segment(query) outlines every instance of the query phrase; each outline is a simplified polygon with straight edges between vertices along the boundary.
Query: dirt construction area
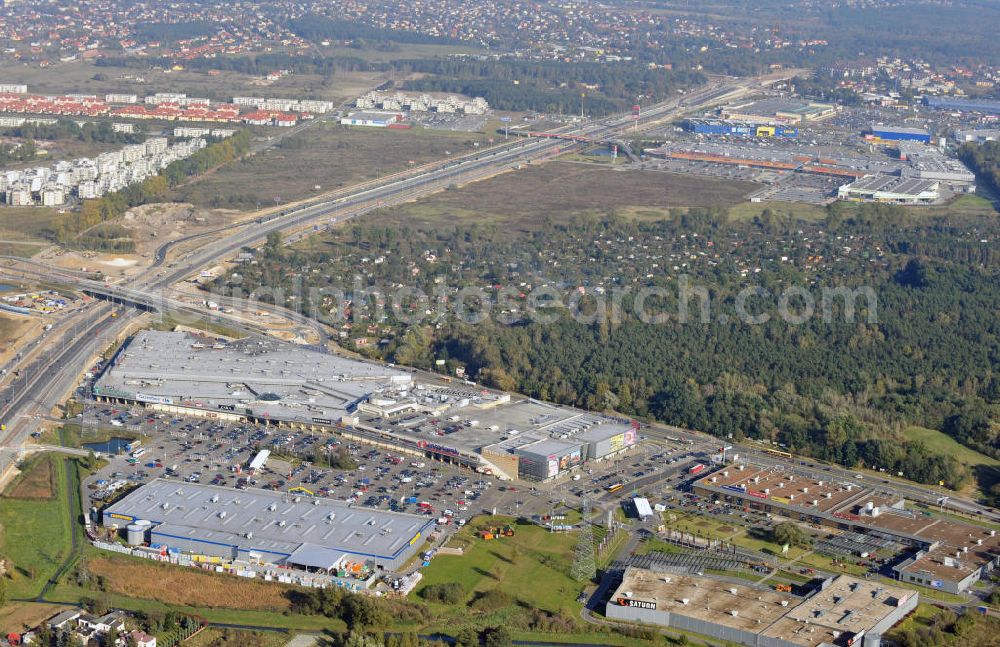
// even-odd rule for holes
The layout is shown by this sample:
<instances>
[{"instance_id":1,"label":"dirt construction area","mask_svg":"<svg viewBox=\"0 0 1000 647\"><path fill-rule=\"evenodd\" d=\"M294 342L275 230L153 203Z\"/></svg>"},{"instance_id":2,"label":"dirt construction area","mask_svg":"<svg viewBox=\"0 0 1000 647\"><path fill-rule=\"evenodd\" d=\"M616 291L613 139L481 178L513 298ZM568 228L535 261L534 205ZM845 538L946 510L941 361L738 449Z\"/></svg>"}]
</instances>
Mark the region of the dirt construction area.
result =
<instances>
[{"instance_id":1,"label":"dirt construction area","mask_svg":"<svg viewBox=\"0 0 1000 647\"><path fill-rule=\"evenodd\" d=\"M167 242L179 240L184 237L216 230L248 216L235 210L203 209L184 203L155 203L132 208L117 223L129 231L130 236L135 242L136 249L135 254L82 252L53 248L37 256L35 260L41 260L66 269L93 271L99 271L111 277L127 277L145 268L151 263L157 249ZM198 239L191 244L203 244L205 239Z\"/></svg>"}]
</instances>

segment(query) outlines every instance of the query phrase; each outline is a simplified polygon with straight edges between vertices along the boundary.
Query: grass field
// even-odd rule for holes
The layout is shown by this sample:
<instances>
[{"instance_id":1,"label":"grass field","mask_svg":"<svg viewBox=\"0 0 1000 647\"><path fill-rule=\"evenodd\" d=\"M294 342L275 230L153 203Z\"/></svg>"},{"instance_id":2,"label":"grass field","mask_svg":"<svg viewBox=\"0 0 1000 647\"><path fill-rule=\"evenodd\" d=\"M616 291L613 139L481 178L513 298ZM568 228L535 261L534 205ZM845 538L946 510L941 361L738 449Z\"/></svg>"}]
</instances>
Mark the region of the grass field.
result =
<instances>
[{"instance_id":1,"label":"grass field","mask_svg":"<svg viewBox=\"0 0 1000 647\"><path fill-rule=\"evenodd\" d=\"M0 253L6 254L12 246L28 243L40 243L49 244L50 240L48 233L54 225L55 220L59 217L58 209L47 207L16 207L0 206Z\"/></svg>"},{"instance_id":2,"label":"grass field","mask_svg":"<svg viewBox=\"0 0 1000 647\"><path fill-rule=\"evenodd\" d=\"M452 582L462 583L468 594L466 599L471 599L475 593L498 589L533 608L574 615L573 602L583 587L569 576L577 533L551 533L540 527L532 525L515 526L516 536L487 541L475 537L475 528L513 523L513 519L504 517L476 519L475 527L466 527L458 535L468 542L469 547L462 556L442 555L435 557L430 566L423 570L424 578L418 588L417 594L428 585Z\"/></svg>"},{"instance_id":3,"label":"grass field","mask_svg":"<svg viewBox=\"0 0 1000 647\"><path fill-rule=\"evenodd\" d=\"M255 647L281 647L288 642L290 636L281 632L257 632L232 629L224 629L208 627L183 643L185 647L240 647L251 644Z\"/></svg>"},{"instance_id":4,"label":"grass field","mask_svg":"<svg viewBox=\"0 0 1000 647\"><path fill-rule=\"evenodd\" d=\"M588 213L602 215L612 211L638 219L655 219L667 217L669 208L702 207L731 207L741 202L743 196L754 189L756 185L708 178L643 171L617 171L596 165L557 161L528 167L487 180L436 194L420 201L379 212L370 218L380 224L424 227L489 224L535 230L547 216L557 221L575 214Z\"/></svg>"},{"instance_id":5,"label":"grass field","mask_svg":"<svg viewBox=\"0 0 1000 647\"><path fill-rule=\"evenodd\" d=\"M764 202L754 203L746 201L739 204L729 210L730 218L734 220L750 220L762 214L765 209L769 209L780 217L789 217L794 220L818 221L826 216L825 208L821 206L802 203L780 202Z\"/></svg>"},{"instance_id":6,"label":"grass field","mask_svg":"<svg viewBox=\"0 0 1000 647\"><path fill-rule=\"evenodd\" d=\"M324 123L313 126L302 133L291 136L277 146L241 162L229 165L203 178L179 188L172 197L198 205L255 209L258 203L263 207L274 205L277 197L282 203L306 198L321 191L328 191L404 170L414 164L421 164L474 151L474 143L486 147L490 136L484 133L467 133L421 129L393 130L378 128L348 127L333 123Z\"/></svg>"},{"instance_id":7,"label":"grass field","mask_svg":"<svg viewBox=\"0 0 1000 647\"><path fill-rule=\"evenodd\" d=\"M952 456L961 463L968 466L984 465L989 466L1000 466L1000 460L992 458L963 445L944 433L935 430L914 426L906 429L904 433L908 440L923 442L931 452Z\"/></svg>"},{"instance_id":8,"label":"grass field","mask_svg":"<svg viewBox=\"0 0 1000 647\"><path fill-rule=\"evenodd\" d=\"M10 579L8 583L8 594L10 598L33 598L40 593L45 583L55 572L72 550L69 514L69 497L61 494L71 492L64 461L51 455L43 458L50 462L59 496L46 500L12 498L10 489L0 501L0 552L11 564ZM35 468L42 464L37 462Z\"/></svg>"}]
</instances>

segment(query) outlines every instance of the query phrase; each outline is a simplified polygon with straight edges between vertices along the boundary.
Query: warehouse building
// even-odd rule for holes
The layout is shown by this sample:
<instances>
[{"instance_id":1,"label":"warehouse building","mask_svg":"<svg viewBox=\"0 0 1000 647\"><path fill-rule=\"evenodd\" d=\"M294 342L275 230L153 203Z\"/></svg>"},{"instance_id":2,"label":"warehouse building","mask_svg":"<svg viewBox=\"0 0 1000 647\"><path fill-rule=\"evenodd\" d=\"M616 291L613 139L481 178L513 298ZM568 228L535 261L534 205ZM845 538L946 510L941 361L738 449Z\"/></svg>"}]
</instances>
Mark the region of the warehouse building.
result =
<instances>
[{"instance_id":1,"label":"warehouse building","mask_svg":"<svg viewBox=\"0 0 1000 647\"><path fill-rule=\"evenodd\" d=\"M281 492L255 489L239 490L231 488L156 479L129 494L103 511L102 522L105 527L128 528L131 543L147 542L152 546L198 558L281 566L331 574L346 570L392 570L401 566L417 551L434 520L423 516L364 508L355 508L339 500L296 496Z\"/></svg>"},{"instance_id":2,"label":"warehouse building","mask_svg":"<svg viewBox=\"0 0 1000 647\"><path fill-rule=\"evenodd\" d=\"M931 517L908 510L904 498L875 492L857 484L811 479L777 468L734 465L720 469L695 482L692 487L695 494L808 523L890 540L914 550L913 555L893 568L900 580L953 593L961 593L995 569L1000 561L1000 538L997 531L943 517Z\"/></svg>"},{"instance_id":3,"label":"warehouse building","mask_svg":"<svg viewBox=\"0 0 1000 647\"><path fill-rule=\"evenodd\" d=\"M797 137L798 129L792 126L780 125L764 125L738 121L698 119L689 119L684 122L685 128L691 132L704 135L716 135L740 137Z\"/></svg>"},{"instance_id":4,"label":"warehouse building","mask_svg":"<svg viewBox=\"0 0 1000 647\"><path fill-rule=\"evenodd\" d=\"M818 121L834 116L837 112L836 106L822 103L798 101L793 99L772 98L722 107L721 116L728 120L742 121L755 124L799 124Z\"/></svg>"},{"instance_id":5,"label":"warehouse building","mask_svg":"<svg viewBox=\"0 0 1000 647\"><path fill-rule=\"evenodd\" d=\"M805 596L779 592L769 587L734 583L704 576L681 575L627 567L621 584L606 604L606 616L611 619L650 624L688 631L748 647L829 647L841 645L880 647L882 635L915 609L919 602L919 594L898 587L857 579L844 575L829 578Z\"/></svg>"},{"instance_id":6,"label":"warehouse building","mask_svg":"<svg viewBox=\"0 0 1000 647\"><path fill-rule=\"evenodd\" d=\"M994 128L988 128L984 129L961 129L953 131L953 136L957 142L962 143L971 142L981 144L991 141L1000 141L1000 129Z\"/></svg>"},{"instance_id":7,"label":"warehouse building","mask_svg":"<svg viewBox=\"0 0 1000 647\"><path fill-rule=\"evenodd\" d=\"M929 108L934 109L967 112L978 112L990 115L1000 115L1000 101L987 99L962 99L946 97L929 97L924 97L924 102Z\"/></svg>"},{"instance_id":8,"label":"warehouse building","mask_svg":"<svg viewBox=\"0 0 1000 647\"><path fill-rule=\"evenodd\" d=\"M352 112L340 119L341 125L356 126L379 127L388 127L395 124L399 124L402 120L402 114L395 112L383 112L366 111L362 112Z\"/></svg>"},{"instance_id":9,"label":"warehouse building","mask_svg":"<svg viewBox=\"0 0 1000 647\"><path fill-rule=\"evenodd\" d=\"M864 176L848 184L838 187L838 199L851 201L874 202L897 204L930 204L940 199L939 183L934 180L878 174Z\"/></svg>"},{"instance_id":10,"label":"warehouse building","mask_svg":"<svg viewBox=\"0 0 1000 647\"><path fill-rule=\"evenodd\" d=\"M919 128L897 127L872 125L865 134L866 139L874 141L914 141L929 144L931 140L931 136L927 130Z\"/></svg>"}]
</instances>

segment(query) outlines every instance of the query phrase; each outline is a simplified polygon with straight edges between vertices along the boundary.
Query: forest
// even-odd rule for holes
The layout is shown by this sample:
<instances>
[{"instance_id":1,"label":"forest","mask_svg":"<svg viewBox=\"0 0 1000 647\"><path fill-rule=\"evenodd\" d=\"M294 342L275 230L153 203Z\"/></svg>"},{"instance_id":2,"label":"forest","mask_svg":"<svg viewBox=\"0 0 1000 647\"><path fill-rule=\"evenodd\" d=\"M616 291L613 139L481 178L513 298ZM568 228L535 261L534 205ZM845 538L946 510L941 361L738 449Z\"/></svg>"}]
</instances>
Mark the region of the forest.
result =
<instances>
[{"instance_id":1,"label":"forest","mask_svg":"<svg viewBox=\"0 0 1000 647\"><path fill-rule=\"evenodd\" d=\"M680 320L675 296L661 302L665 320L650 324L631 315L633 303L625 295L621 319L584 321L564 313L551 322L493 317L474 326L443 315L408 325L392 310L380 326L366 308L366 295L355 294L349 320L350 337L375 333L387 340L369 355L433 370L442 358L448 371L461 366L479 382L547 400L671 423L724 437L769 439L797 453L851 466L862 465L903 472L914 481L960 486L977 477L958 462L905 439L903 432L910 424L941 430L989 456L999 457L1000 349L1000 292L996 289L1000 260L997 219L909 218L903 208L869 204L848 212L835 202L824 222L804 222L766 212L751 222L729 220L724 209L678 211L662 221L638 222L611 214L579 216L568 222L545 222L538 231L513 232L489 226L417 230L355 225L317 252L269 247L257 264L216 280L212 290L251 289L261 285L290 288L295 282L322 291L348 286L356 279L379 286L412 285L430 295L448 285L447 299L469 285L491 291L508 285L524 291L543 284L566 294L579 291L594 297L623 287L656 286L678 295L682 278L705 288L713 313L708 322ZM777 313L779 294L789 286L805 286L815 295L825 287L871 288L878 299L872 306L860 300L852 320L846 316L846 302L833 301L830 318L815 316L795 326L778 316L752 326L732 315L740 290L755 284L769 295L754 301L757 312ZM309 310L337 325L331 302L310 303L308 297L286 303ZM515 297L513 304L523 312L528 299ZM699 312L700 296L691 309Z\"/></svg>"},{"instance_id":2,"label":"forest","mask_svg":"<svg viewBox=\"0 0 1000 647\"><path fill-rule=\"evenodd\" d=\"M1000 193L1000 142L991 141L981 145L967 143L963 145L959 152L961 158L976 174L981 180L985 180L994 191Z\"/></svg>"},{"instance_id":3,"label":"forest","mask_svg":"<svg viewBox=\"0 0 1000 647\"><path fill-rule=\"evenodd\" d=\"M639 97L661 99L678 90L705 83L706 77L699 72L650 69L647 65L630 62L608 64L584 62L492 61L467 58L405 60L393 62L399 72L433 75L428 78L405 82L403 87L408 90L434 92L452 92L484 97L495 109L516 111L531 110L547 112L575 112L580 108L581 94L585 94L585 111L590 114L603 114L626 109Z\"/></svg>"}]
</instances>

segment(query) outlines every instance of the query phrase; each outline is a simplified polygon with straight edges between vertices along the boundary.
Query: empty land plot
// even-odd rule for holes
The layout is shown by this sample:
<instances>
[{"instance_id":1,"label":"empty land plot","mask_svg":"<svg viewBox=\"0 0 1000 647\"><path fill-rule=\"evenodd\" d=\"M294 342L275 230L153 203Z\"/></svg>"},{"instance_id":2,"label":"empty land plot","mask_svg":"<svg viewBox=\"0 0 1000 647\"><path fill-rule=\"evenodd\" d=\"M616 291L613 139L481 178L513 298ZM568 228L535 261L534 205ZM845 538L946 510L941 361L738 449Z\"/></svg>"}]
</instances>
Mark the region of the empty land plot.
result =
<instances>
[{"instance_id":1,"label":"empty land plot","mask_svg":"<svg viewBox=\"0 0 1000 647\"><path fill-rule=\"evenodd\" d=\"M906 429L904 433L908 440L921 442L933 453L953 456L960 463L969 466L983 465L993 467L1000 466L1000 461L961 444L951 437L939 431L921 427L914 426Z\"/></svg>"},{"instance_id":2,"label":"empty land plot","mask_svg":"<svg viewBox=\"0 0 1000 647\"><path fill-rule=\"evenodd\" d=\"M0 498L0 553L8 562L11 569L8 573L8 594L10 598L32 598L38 595L45 583L55 572L72 549L71 540L69 491L68 478L63 460L57 459L52 465L59 496L46 500L15 499L10 497L11 489L6 491L7 496Z\"/></svg>"},{"instance_id":3,"label":"empty land plot","mask_svg":"<svg viewBox=\"0 0 1000 647\"><path fill-rule=\"evenodd\" d=\"M0 207L0 250L5 249L5 243L36 242L45 244L50 241L55 222L59 217L58 209L47 207Z\"/></svg>"},{"instance_id":4,"label":"empty land plot","mask_svg":"<svg viewBox=\"0 0 1000 647\"><path fill-rule=\"evenodd\" d=\"M68 608L66 605L28 602L13 602L0 610L0 624L5 632L15 632L20 633L36 627L49 618Z\"/></svg>"},{"instance_id":5,"label":"empty land plot","mask_svg":"<svg viewBox=\"0 0 1000 647\"><path fill-rule=\"evenodd\" d=\"M474 151L476 145L487 146L489 136L484 133L471 133L431 130L416 128L405 130L343 126L331 123L323 123L291 136L274 148L219 169L203 178L185 185L175 192L174 198L201 206L251 208L304 199L317 192L316 185L327 191L374 179L418 165Z\"/></svg>"},{"instance_id":6,"label":"empty land plot","mask_svg":"<svg viewBox=\"0 0 1000 647\"><path fill-rule=\"evenodd\" d=\"M7 494L10 498L29 500L45 500L52 499L55 495L55 474L53 462L57 459L51 455L41 455L30 461L12 485Z\"/></svg>"},{"instance_id":7,"label":"empty land plot","mask_svg":"<svg viewBox=\"0 0 1000 647\"><path fill-rule=\"evenodd\" d=\"M534 230L547 218L558 220L575 214L615 212L640 219L666 218L669 208L729 207L739 203L746 194L756 188L755 184L649 171L617 171L592 165L563 162L551 162L500 175L490 179L436 194L420 201L379 212L380 224L430 228L436 225L452 226L491 223Z\"/></svg>"},{"instance_id":8,"label":"empty land plot","mask_svg":"<svg viewBox=\"0 0 1000 647\"><path fill-rule=\"evenodd\" d=\"M283 612L290 609L290 603L286 593L292 588L280 584L260 582L232 576L206 573L190 568L158 564L135 558L112 556L91 558L86 565L92 575L104 577L109 592L129 597L154 600L168 604L201 607Z\"/></svg>"},{"instance_id":9,"label":"empty land plot","mask_svg":"<svg viewBox=\"0 0 1000 647\"><path fill-rule=\"evenodd\" d=\"M232 647L250 645L257 647L282 647L289 643L289 636L283 632L257 632L237 629L208 627L183 643L187 647Z\"/></svg>"},{"instance_id":10,"label":"empty land plot","mask_svg":"<svg viewBox=\"0 0 1000 647\"><path fill-rule=\"evenodd\" d=\"M553 612L569 609L573 600L579 592L579 585L569 575L577 533L552 533L535 525L516 525L514 537L504 537L488 541L480 538L475 530L467 526L457 534L472 543L462 556L440 554L436 556L429 567L423 569L424 577L418 591L430 585L457 582L464 586L470 598L475 593L498 589L531 606ZM510 524L514 519L499 517L484 517L475 521L476 529Z\"/></svg>"}]
</instances>

